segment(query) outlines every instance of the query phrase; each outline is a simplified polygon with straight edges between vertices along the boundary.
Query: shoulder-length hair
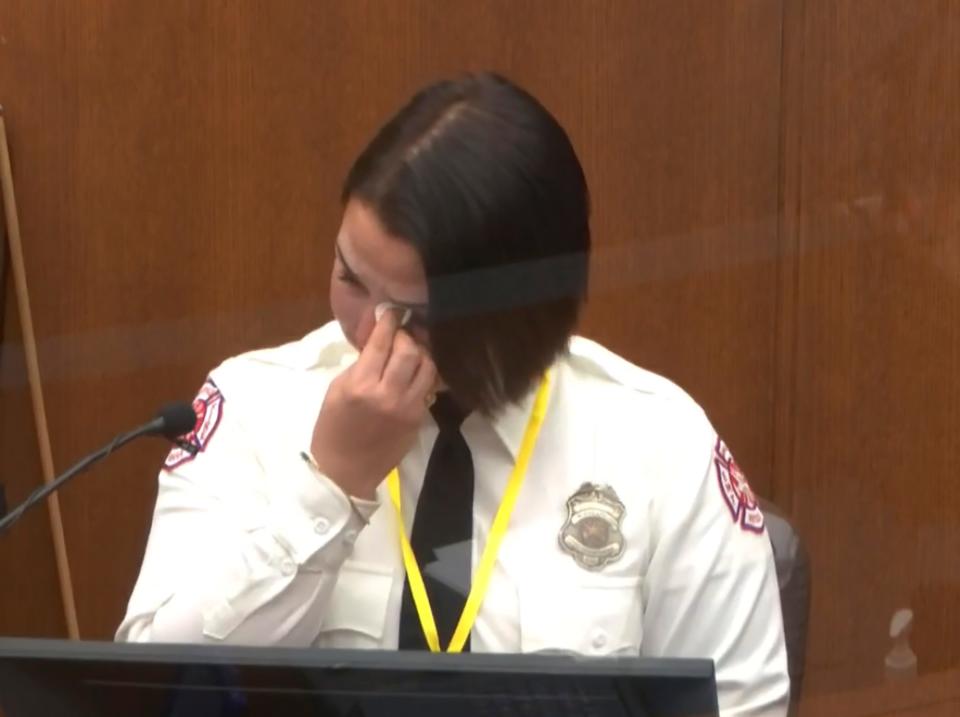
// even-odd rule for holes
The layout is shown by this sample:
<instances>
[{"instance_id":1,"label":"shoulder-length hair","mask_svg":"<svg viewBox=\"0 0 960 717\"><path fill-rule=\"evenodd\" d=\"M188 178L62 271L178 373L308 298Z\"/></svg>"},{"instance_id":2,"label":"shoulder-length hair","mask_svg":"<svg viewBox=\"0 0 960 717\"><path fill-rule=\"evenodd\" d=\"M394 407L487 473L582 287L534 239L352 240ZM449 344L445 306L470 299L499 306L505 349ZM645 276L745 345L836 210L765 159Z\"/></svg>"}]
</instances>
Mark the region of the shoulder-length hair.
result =
<instances>
[{"instance_id":1,"label":"shoulder-length hair","mask_svg":"<svg viewBox=\"0 0 960 717\"><path fill-rule=\"evenodd\" d=\"M380 129L349 170L342 192L342 201L359 200L374 212L389 233L411 243L422 260L428 284L427 323L432 354L441 376L459 401L489 415L507 403L519 401L566 348L586 294L590 243L588 189L582 168L565 130L533 96L499 75L484 72L437 83L420 91Z\"/></svg>"}]
</instances>

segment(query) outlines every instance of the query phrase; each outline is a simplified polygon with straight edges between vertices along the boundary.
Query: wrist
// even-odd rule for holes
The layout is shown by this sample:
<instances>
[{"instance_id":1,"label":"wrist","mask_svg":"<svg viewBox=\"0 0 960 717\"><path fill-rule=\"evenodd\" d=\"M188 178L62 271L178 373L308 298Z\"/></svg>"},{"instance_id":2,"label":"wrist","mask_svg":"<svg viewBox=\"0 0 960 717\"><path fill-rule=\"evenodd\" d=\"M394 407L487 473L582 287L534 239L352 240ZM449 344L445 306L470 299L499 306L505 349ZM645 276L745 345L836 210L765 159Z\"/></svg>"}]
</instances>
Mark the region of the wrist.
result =
<instances>
[{"instance_id":1,"label":"wrist","mask_svg":"<svg viewBox=\"0 0 960 717\"><path fill-rule=\"evenodd\" d=\"M322 458L318 460L315 451L311 454L304 453L304 459L310 463L318 473L323 475L335 484L347 495L363 500L372 501L376 500L376 488L380 481L370 479L349 468L345 462L330 459L328 455L321 454Z\"/></svg>"},{"instance_id":2,"label":"wrist","mask_svg":"<svg viewBox=\"0 0 960 717\"><path fill-rule=\"evenodd\" d=\"M365 502L375 502L375 493L369 498L354 495L338 484L323 473L311 454L305 451L301 451L300 456L311 468L317 476L326 478L337 485L346 498L354 515L365 525L369 525L369 520L364 513L357 505L356 500L362 500Z\"/></svg>"}]
</instances>

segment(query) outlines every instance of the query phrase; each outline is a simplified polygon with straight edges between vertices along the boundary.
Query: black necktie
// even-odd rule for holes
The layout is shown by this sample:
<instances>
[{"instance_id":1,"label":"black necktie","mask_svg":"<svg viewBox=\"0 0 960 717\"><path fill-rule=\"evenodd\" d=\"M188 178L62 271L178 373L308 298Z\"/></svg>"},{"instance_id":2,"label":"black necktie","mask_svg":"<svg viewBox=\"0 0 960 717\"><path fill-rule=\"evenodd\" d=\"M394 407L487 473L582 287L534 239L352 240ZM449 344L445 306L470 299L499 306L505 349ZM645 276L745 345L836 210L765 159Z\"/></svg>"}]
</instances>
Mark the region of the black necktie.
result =
<instances>
[{"instance_id":1,"label":"black necktie","mask_svg":"<svg viewBox=\"0 0 960 717\"><path fill-rule=\"evenodd\" d=\"M448 393L438 395L430 410L440 430L431 453L415 513L410 543L419 565L437 628L441 651L446 650L461 615L471 584L474 474L471 452L459 429L467 413L460 408ZM429 649L422 628L407 580L404 588L400 620L399 649ZM470 651L469 637L462 650Z\"/></svg>"}]
</instances>

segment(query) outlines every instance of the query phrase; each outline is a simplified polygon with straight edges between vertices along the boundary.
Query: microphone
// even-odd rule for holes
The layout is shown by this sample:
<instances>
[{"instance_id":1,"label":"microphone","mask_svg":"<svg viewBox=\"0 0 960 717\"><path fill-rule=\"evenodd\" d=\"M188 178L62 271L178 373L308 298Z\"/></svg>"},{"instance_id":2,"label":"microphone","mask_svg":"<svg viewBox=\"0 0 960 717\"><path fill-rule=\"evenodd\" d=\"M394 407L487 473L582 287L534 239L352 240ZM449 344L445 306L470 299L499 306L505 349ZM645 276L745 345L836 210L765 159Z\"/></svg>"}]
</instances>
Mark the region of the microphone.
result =
<instances>
[{"instance_id":1,"label":"microphone","mask_svg":"<svg viewBox=\"0 0 960 717\"><path fill-rule=\"evenodd\" d=\"M175 402L166 405L159 410L154 419L143 427L144 433L138 435L150 434L163 436L172 442L194 429L197 419L197 415L190 404L183 402Z\"/></svg>"},{"instance_id":2,"label":"microphone","mask_svg":"<svg viewBox=\"0 0 960 717\"><path fill-rule=\"evenodd\" d=\"M109 444L84 458L51 482L38 488L22 503L0 520L0 536L28 510L68 481L94 464L105 458L118 448L141 436L154 435L176 442L178 438L194 429L197 418L191 405L183 402L175 402L167 405L160 409L152 420L130 431L116 436Z\"/></svg>"}]
</instances>

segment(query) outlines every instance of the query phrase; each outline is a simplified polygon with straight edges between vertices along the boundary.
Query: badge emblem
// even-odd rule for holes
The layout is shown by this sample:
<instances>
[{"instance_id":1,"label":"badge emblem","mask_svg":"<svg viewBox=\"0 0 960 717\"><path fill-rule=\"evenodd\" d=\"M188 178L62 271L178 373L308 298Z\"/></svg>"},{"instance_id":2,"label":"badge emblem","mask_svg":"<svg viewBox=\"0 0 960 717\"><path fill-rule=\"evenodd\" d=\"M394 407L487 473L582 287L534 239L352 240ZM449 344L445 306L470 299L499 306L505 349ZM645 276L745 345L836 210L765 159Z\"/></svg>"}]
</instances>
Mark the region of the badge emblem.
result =
<instances>
[{"instance_id":1,"label":"badge emblem","mask_svg":"<svg viewBox=\"0 0 960 717\"><path fill-rule=\"evenodd\" d=\"M732 454L724 442L718 438L714 459L717 476L722 495L734 522L739 524L743 530L758 533L764 533L764 517L756 497L749 485L744 474L734 459Z\"/></svg>"},{"instance_id":2,"label":"badge emblem","mask_svg":"<svg viewBox=\"0 0 960 717\"><path fill-rule=\"evenodd\" d=\"M559 546L567 553L584 569L596 571L620 558L624 552L625 542L621 527L626 508L611 486L585 483L566 501L567 517L559 535Z\"/></svg>"},{"instance_id":3,"label":"badge emblem","mask_svg":"<svg viewBox=\"0 0 960 717\"><path fill-rule=\"evenodd\" d=\"M222 414L223 395L209 376L194 400L192 406L197 417L195 425L192 431L175 442L175 446L169 453L164 465L167 470L171 470L193 459L198 453L203 452L219 425Z\"/></svg>"}]
</instances>

